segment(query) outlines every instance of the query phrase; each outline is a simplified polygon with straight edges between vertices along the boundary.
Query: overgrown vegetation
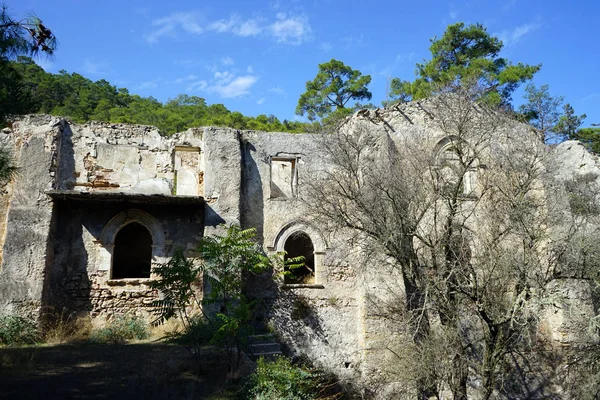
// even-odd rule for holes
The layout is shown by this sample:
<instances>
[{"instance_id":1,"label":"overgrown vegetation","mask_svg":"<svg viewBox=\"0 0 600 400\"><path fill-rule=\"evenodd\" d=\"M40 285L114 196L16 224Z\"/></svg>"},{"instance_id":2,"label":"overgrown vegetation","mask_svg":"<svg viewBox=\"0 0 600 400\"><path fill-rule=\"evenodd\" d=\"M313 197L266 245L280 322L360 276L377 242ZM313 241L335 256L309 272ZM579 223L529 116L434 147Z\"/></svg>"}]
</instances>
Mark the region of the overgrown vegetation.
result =
<instances>
[{"instance_id":1,"label":"overgrown vegetation","mask_svg":"<svg viewBox=\"0 0 600 400\"><path fill-rule=\"evenodd\" d=\"M83 341L88 339L91 332L91 321L89 317L81 317L74 313L65 310L59 311L52 310L43 313L41 326L43 333L43 338L45 343L58 344L76 341Z\"/></svg>"},{"instance_id":2,"label":"overgrown vegetation","mask_svg":"<svg viewBox=\"0 0 600 400\"><path fill-rule=\"evenodd\" d=\"M318 369L301 364L295 365L288 359L284 357L277 357L271 361L260 358L257 363L257 370L249 376L240 393L239 399L272 400L302 400L327 399L331 400L343 398L343 393L334 378L330 375Z\"/></svg>"},{"instance_id":3,"label":"overgrown vegetation","mask_svg":"<svg viewBox=\"0 0 600 400\"><path fill-rule=\"evenodd\" d=\"M235 379L241 360L241 354L252 331L250 322L256 302L248 301L242 293L242 281L245 274L260 273L271 268L271 262L254 239L255 229L242 230L234 224L226 228L226 235L203 236L198 248L199 262L195 264L184 256L183 251L177 251L170 261L154 270L160 279L152 283L152 287L159 290L163 298L155 303L159 310L157 324L178 315L184 326L184 330L176 335L179 342L185 345L195 358L199 369L201 365L200 350L202 346L208 343L221 346L227 355L230 377ZM203 284L211 289L204 292L204 297L200 298L197 294ZM203 313L205 307L212 308L217 313Z\"/></svg>"},{"instance_id":4,"label":"overgrown vegetation","mask_svg":"<svg viewBox=\"0 0 600 400\"><path fill-rule=\"evenodd\" d=\"M454 399L466 399L469 382L477 381L483 399L496 396L523 397L530 375L549 380L538 368L544 344L536 335L536 326L547 305L555 300L546 288L557 277L587 277L589 272L598 269L598 260L582 242L581 234L589 238L598 237L598 228L587 218L593 215L587 204L593 194L573 190L572 206L581 218L567 218L558 208L553 189L543 183L546 147L502 110L478 102L485 87L459 85L452 88L452 94L436 96L420 104L431 128L443 134L438 143L427 143L418 135L394 135L395 146L388 153L378 140L387 140L383 127L376 136L372 124L357 119L349 130L333 131L323 137L328 169L321 172L323 179L309 182L307 198L315 221L327 221L328 227L345 235L353 235L367 254L367 265L378 254L393 262L393 268L401 279L401 290L382 290L369 296L369 307L390 328L390 342L387 346L393 361L380 368L391 378L407 385L397 384L398 396L408 396L415 391L425 398L440 396L443 390L450 390ZM564 268L567 253L571 267L568 271ZM379 287L388 287L392 283L385 281ZM513 380L519 380L519 385L508 385Z\"/></svg>"},{"instance_id":5,"label":"overgrown vegetation","mask_svg":"<svg viewBox=\"0 0 600 400\"><path fill-rule=\"evenodd\" d=\"M30 319L16 315L5 315L0 317L0 345L10 346L27 345L35 344L41 341L41 335L38 329L36 322Z\"/></svg>"},{"instance_id":6,"label":"overgrown vegetation","mask_svg":"<svg viewBox=\"0 0 600 400\"><path fill-rule=\"evenodd\" d=\"M148 338L149 334L148 325L143 318L134 316L125 315L121 316L117 316L108 321L104 327L91 332L89 339L89 342L96 343L123 344L131 340L142 340Z\"/></svg>"}]
</instances>

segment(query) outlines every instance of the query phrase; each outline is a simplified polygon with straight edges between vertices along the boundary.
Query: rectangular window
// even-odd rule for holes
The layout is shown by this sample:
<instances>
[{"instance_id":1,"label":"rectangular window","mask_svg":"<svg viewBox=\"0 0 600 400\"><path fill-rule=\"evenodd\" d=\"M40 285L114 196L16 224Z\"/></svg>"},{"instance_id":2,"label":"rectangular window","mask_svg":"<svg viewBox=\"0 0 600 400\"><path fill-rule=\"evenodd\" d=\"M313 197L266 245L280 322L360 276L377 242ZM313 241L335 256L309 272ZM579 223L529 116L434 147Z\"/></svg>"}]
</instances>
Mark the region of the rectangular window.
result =
<instances>
[{"instance_id":1,"label":"rectangular window","mask_svg":"<svg viewBox=\"0 0 600 400\"><path fill-rule=\"evenodd\" d=\"M270 187L271 189L270 198L279 198L283 199L288 198L292 198L297 196L297 182L296 159L286 158L271 158L271 178Z\"/></svg>"}]
</instances>

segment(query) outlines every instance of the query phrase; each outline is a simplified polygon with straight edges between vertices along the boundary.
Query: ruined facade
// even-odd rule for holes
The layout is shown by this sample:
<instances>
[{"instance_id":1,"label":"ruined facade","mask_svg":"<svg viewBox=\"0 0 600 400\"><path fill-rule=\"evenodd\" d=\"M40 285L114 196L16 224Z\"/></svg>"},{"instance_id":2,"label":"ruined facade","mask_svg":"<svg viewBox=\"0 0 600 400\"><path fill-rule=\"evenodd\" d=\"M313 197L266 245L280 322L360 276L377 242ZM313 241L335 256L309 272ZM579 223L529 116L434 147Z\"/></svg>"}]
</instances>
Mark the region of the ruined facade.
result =
<instances>
[{"instance_id":1,"label":"ruined facade","mask_svg":"<svg viewBox=\"0 0 600 400\"><path fill-rule=\"evenodd\" d=\"M326 229L327 221L317 221L310 217L311 199L307 198L306 183L317 178L319 172L329 168L317 135L244 131L222 128L198 128L163 138L154 127L92 122L80 126L52 116L25 116L3 133L3 141L12 149L20 169L0 199L0 223L2 230L2 261L0 269L0 308L7 313L23 311L39 315L49 308L70 310L105 319L115 314L148 312L157 294L148 287L152 266L166 261L178 247L192 255L199 238L218 231L220 224L239 224L244 228L256 228L259 242L269 254L285 251L292 255L306 255L309 269L295 280L274 282L261 276L249 281L246 289L251 296L265 299L266 314L291 350L308 355L343 378L358 379L385 360L390 328L376 314L366 299L378 297L383 287L396 287L402 292L398 271L382 257L374 258L353 245L352 238L330 234ZM427 125L427 113L413 106L402 109L366 112L353 117L345 130L368 129L377 139L381 158L398 146L401 135L420 135L424 147L445 155L447 135ZM569 306L548 313L553 337L558 341L578 341L584 323L595 314L590 289L577 280L558 283L555 290L568 292ZM598 161L578 144L570 141L556 148L551 169L558 180L586 173L600 173ZM475 190L477 169L485 167L474 165L464 190ZM453 158L448 152L439 168L452 168Z\"/></svg>"}]
</instances>

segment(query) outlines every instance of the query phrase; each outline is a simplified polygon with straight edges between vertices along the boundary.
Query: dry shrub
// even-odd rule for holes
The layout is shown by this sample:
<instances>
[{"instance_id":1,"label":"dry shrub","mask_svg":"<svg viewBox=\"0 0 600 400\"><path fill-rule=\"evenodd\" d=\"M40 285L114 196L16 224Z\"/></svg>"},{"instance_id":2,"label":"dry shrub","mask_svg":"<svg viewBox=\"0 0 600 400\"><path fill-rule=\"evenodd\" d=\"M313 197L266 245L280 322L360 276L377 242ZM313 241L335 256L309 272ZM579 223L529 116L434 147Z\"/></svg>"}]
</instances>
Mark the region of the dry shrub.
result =
<instances>
[{"instance_id":1,"label":"dry shrub","mask_svg":"<svg viewBox=\"0 0 600 400\"><path fill-rule=\"evenodd\" d=\"M92 326L89 316L80 316L73 312L69 312L63 309L62 311L52 311L48 312L43 315L43 322L44 342L51 344L61 344L76 341L82 341L87 339L90 334Z\"/></svg>"}]
</instances>

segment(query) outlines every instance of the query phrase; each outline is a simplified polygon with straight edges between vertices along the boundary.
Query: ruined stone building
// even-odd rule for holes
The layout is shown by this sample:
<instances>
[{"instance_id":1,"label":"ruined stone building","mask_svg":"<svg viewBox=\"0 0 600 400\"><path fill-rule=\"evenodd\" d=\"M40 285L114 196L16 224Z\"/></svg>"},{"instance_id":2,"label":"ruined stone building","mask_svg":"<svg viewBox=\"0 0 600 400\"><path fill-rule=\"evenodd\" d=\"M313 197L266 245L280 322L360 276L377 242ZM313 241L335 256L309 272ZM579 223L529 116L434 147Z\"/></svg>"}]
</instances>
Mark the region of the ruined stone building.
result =
<instances>
[{"instance_id":1,"label":"ruined stone building","mask_svg":"<svg viewBox=\"0 0 600 400\"><path fill-rule=\"evenodd\" d=\"M38 315L49 307L84 313L96 318L144 310L157 296L148 286L152 266L166 261L176 248L193 250L201 237L218 231L219 224L239 224L244 228L256 228L260 242L268 253L286 251L291 255L304 255L313 272L296 281L272 283L260 279L247 290L272 301L271 317L289 346L347 378L356 378L379 365L389 336L384 323L373 313L366 301L391 282L396 285L400 278L385 262L374 257L369 270L362 269L365 255L353 254L351 237L332 236L326 229L327 222L311 219L307 184L317 178L317 171L329 168L317 135L244 131L210 127L193 129L163 138L155 127L95 122L80 125L55 117L39 115L23 117L1 135L15 156L19 170L0 198L1 265L0 270L0 310L7 313L24 311ZM423 147L447 156L447 135L426 125L426 113L414 107L391 110L363 112L351 118L347 130L368 129L387 144L376 149L382 157L394 149L403 135L421 135ZM569 292L575 308L551 314L553 334L557 341L577 340L572 321L579 322L594 315L589 290L570 280L561 289ZM598 160L573 141L555 148L556 178L565 180L580 173L600 173ZM293 296L300 296L314 310L307 320L298 319ZM485 166L475 166L466 190L476 185L477 169Z\"/></svg>"}]
</instances>

